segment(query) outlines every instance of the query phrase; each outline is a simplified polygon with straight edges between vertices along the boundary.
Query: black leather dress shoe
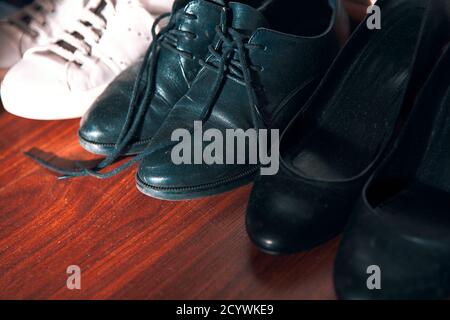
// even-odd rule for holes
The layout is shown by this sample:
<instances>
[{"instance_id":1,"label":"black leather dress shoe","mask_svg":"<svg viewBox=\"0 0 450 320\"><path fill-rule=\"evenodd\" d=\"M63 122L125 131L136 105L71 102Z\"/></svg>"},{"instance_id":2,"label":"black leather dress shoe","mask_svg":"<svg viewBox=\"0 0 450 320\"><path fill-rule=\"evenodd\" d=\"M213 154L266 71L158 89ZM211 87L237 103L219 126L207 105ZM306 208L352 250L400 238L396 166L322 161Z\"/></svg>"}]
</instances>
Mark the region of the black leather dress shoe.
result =
<instances>
[{"instance_id":1,"label":"black leather dress shoe","mask_svg":"<svg viewBox=\"0 0 450 320\"><path fill-rule=\"evenodd\" d=\"M283 135L280 144L280 172L275 176L262 176L257 179L250 199L247 214L247 231L253 243L263 251L274 254L288 254L310 249L335 237L342 231L364 185L386 150L411 93L424 82L425 72L413 72L416 68L422 70L434 63L436 52L434 42L429 41L429 33L440 33L439 29L435 27L437 19L426 9L434 5L436 1L412 0L386 0L377 2L382 12L382 30L369 30L365 21L361 24L338 57L325 78L307 105L305 111L298 114Z\"/></svg>"},{"instance_id":2,"label":"black leather dress shoe","mask_svg":"<svg viewBox=\"0 0 450 320\"><path fill-rule=\"evenodd\" d=\"M450 91L450 49L447 49L419 98L406 128L402 133L392 152L374 174L365 188L362 197L356 206L340 247L335 266L335 283L339 297L345 299L443 299L450 298ZM371 274L366 271L371 266L378 266L379 286L368 290L367 281ZM450 29L440 31L444 34L450 35ZM375 285L378 283L374 280L370 284ZM450 14L450 6L447 9Z\"/></svg>"},{"instance_id":3,"label":"black leather dress shoe","mask_svg":"<svg viewBox=\"0 0 450 320\"><path fill-rule=\"evenodd\" d=\"M175 130L184 129L192 134L195 121L200 121L204 131L212 129L226 137L226 129L283 129L291 118L306 101L329 66L340 48L339 36L344 35L348 22L339 2L335 0L305 1L283 1L277 0L268 2L259 11L248 5L230 2L220 25L217 29L218 43L210 49L211 53L189 92L177 103L148 147L150 154L141 162L136 182L140 191L150 196L162 199L175 200L189 199L217 194L235 188L252 181L259 168L257 161L252 164L246 151L244 164L237 164L238 152L228 158L227 150L221 145L222 157L207 164L200 159L200 164L193 164L196 160L192 158L182 164L175 164L171 157L175 143L170 140ZM197 147L206 150L210 142L194 141L189 151L194 155Z\"/></svg>"},{"instance_id":4,"label":"black leather dress shoe","mask_svg":"<svg viewBox=\"0 0 450 320\"><path fill-rule=\"evenodd\" d=\"M214 39L214 31L220 20L222 6L213 1L201 0L177 0L174 4L168 28L164 32L162 36L154 41L158 43L157 53L148 59L158 61L147 61L141 83L135 89L135 83L142 65L142 61L125 70L105 91L98 99L83 118L79 132L79 143L87 150L97 154L108 155L112 153L126 122L132 98L141 99L147 89L153 90L154 94L146 101L138 101L147 105L144 115L140 115L139 126L130 141L121 153L126 154L135 154L143 151L175 103L187 92L201 67L197 60L204 58L208 51L208 46ZM146 88L149 77L154 77L155 81L154 88ZM154 62L156 66L154 72L149 66ZM134 97L139 92L139 97Z\"/></svg>"}]
</instances>

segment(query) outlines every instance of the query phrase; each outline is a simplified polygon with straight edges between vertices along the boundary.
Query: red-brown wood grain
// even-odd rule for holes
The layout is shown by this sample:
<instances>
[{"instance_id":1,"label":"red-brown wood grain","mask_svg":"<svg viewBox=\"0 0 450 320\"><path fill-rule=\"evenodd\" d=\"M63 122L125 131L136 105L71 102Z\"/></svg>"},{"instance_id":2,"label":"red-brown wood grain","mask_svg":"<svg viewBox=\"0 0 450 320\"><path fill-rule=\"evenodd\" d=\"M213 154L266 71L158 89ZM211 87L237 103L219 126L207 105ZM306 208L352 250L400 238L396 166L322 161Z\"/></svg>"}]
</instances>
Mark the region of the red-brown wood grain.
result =
<instances>
[{"instance_id":1,"label":"red-brown wood grain","mask_svg":"<svg viewBox=\"0 0 450 320\"><path fill-rule=\"evenodd\" d=\"M335 295L332 284L332 264L337 245L337 240L307 253L286 257L273 257L262 254L253 248L245 233L244 219L250 186L216 197L188 202L165 202L149 198L139 193L135 187L133 169L113 179L100 181L90 178L58 181L53 174L35 164L24 156L23 152L36 148L55 153L60 157L85 160L96 158L78 147L76 135L78 121L43 122L21 119L0 110L0 299L261 299L333 299ZM82 290L71 291L66 288L66 268L70 265L79 265L82 271ZM55 159L50 154L47 159Z\"/></svg>"}]
</instances>

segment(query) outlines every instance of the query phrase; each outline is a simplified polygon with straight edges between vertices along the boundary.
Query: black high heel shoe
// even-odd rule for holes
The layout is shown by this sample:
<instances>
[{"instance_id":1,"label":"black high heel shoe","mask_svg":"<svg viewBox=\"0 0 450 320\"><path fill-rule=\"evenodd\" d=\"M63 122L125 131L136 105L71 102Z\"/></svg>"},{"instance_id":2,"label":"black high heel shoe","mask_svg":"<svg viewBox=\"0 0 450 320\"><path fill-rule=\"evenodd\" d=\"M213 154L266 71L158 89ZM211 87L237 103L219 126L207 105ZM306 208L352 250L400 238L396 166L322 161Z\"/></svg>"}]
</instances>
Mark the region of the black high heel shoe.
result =
<instances>
[{"instance_id":1,"label":"black high heel shoe","mask_svg":"<svg viewBox=\"0 0 450 320\"><path fill-rule=\"evenodd\" d=\"M410 120L391 154L369 181L357 206L340 248L335 267L335 280L337 291L340 297L346 299L434 299L450 297L450 72L450 47L443 56L417 102ZM380 267L381 290L368 290L366 283L368 277L367 268L372 265Z\"/></svg>"},{"instance_id":2,"label":"black high heel shoe","mask_svg":"<svg viewBox=\"0 0 450 320\"><path fill-rule=\"evenodd\" d=\"M249 204L247 214L247 231L252 241L263 251L274 254L287 254L306 250L329 240L339 234L346 224L350 213L364 185L387 149L408 100L424 82L426 75L437 59L443 45L439 28L441 1L419 0L388 0L376 2L382 9L382 30L369 30L363 21L329 71L326 77L307 105L305 111L297 115L283 135L280 143L281 167L277 176L262 176L257 179Z\"/></svg>"}]
</instances>

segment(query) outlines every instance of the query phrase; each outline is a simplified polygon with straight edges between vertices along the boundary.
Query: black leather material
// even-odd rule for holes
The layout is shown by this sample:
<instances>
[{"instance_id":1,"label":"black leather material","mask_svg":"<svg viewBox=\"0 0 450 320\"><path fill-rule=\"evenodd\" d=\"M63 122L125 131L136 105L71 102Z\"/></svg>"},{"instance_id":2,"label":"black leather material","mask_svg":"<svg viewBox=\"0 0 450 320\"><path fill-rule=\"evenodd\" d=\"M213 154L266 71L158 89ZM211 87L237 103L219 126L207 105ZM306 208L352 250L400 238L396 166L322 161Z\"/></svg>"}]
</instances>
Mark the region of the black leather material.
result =
<instances>
[{"instance_id":1,"label":"black leather material","mask_svg":"<svg viewBox=\"0 0 450 320\"><path fill-rule=\"evenodd\" d=\"M193 57L185 56L163 47L159 48L160 52L158 58L156 76L156 91L147 110L144 119L141 119L141 127L135 135L134 142L124 151L128 154L139 153L145 148L175 103L188 91L200 68L198 61L206 56L208 46L214 39L214 28L219 24L222 6L205 0L183 1L175 2L171 19L176 19L175 29L192 32L196 37L179 36L176 47L180 50L190 53ZM83 118L79 132L80 144L87 150L97 154L108 155L112 150L118 138L126 118L134 86L141 63L140 61L120 74L97 100Z\"/></svg>"},{"instance_id":2,"label":"black leather material","mask_svg":"<svg viewBox=\"0 0 450 320\"><path fill-rule=\"evenodd\" d=\"M281 159L281 169L277 176L262 176L257 179L249 202L246 221L248 234L256 246L265 252L277 254L287 254L307 250L331 239L342 231L364 185L382 158L395 134L395 128L407 112L410 99L417 92L436 59L442 44L439 14L435 15L440 2L421 0L386 0L377 2L382 11L382 30L368 30L365 20L355 32L329 71L321 85L314 94L304 111L299 113L282 136L280 149Z\"/></svg>"},{"instance_id":3,"label":"black leather material","mask_svg":"<svg viewBox=\"0 0 450 320\"><path fill-rule=\"evenodd\" d=\"M251 70L253 88L256 94L261 113L271 129L284 129L289 120L304 104L331 63L340 48L338 32L345 23L335 17L342 17L339 4L339 10L329 6L327 0L315 1L313 5L310 1L276 1L272 6L260 11L239 3L230 3L231 26L248 37L248 63L263 70ZM169 143L172 134L175 129L183 128L191 130L195 120L203 120L203 129L219 129L223 134L226 129L245 129L256 128L252 116L252 107L249 102L249 92L243 77L230 71L224 80L208 112L207 102L215 93L213 88L220 72L212 68L204 68L199 74L193 86L175 106L149 146L151 154L142 161L137 178L139 189L146 194L163 199L188 199L216 194L238 187L251 181L259 167L254 165L223 165L219 164L207 165L175 165L171 160L171 151L174 145ZM232 58L239 59L236 52ZM288 30L296 34L283 33ZM215 61L212 55L208 61ZM337 1L331 1L335 7Z\"/></svg>"},{"instance_id":4,"label":"black leather material","mask_svg":"<svg viewBox=\"0 0 450 320\"><path fill-rule=\"evenodd\" d=\"M346 299L444 299L450 298L450 127L450 48L448 48L434 71L417 101L407 125L390 154L368 182L354 211L341 243L335 265L335 282L339 298ZM381 290L369 290L367 286L368 273L367 268L374 265L380 267ZM450 28L440 30L442 35L450 35ZM450 4L440 12L446 12L450 18Z\"/></svg>"}]
</instances>

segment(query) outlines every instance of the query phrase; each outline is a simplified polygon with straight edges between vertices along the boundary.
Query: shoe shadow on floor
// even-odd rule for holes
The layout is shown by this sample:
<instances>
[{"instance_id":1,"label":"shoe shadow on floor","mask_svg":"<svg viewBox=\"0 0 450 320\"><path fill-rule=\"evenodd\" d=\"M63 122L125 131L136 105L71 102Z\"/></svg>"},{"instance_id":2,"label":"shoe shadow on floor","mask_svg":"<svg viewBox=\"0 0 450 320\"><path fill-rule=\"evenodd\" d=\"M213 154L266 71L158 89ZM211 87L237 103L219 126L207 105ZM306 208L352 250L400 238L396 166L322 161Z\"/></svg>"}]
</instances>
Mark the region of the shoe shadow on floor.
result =
<instances>
[{"instance_id":1,"label":"shoe shadow on floor","mask_svg":"<svg viewBox=\"0 0 450 320\"><path fill-rule=\"evenodd\" d=\"M56 155L52 153L46 152L36 148L33 148L25 152L25 155L31 159L37 162L36 158L44 162L53 167L62 169L63 170L77 170L87 168L93 168L102 162L102 159L81 160L77 160L61 158ZM47 166L40 163L45 167ZM55 174L58 175L58 173Z\"/></svg>"},{"instance_id":2,"label":"shoe shadow on floor","mask_svg":"<svg viewBox=\"0 0 450 320\"><path fill-rule=\"evenodd\" d=\"M335 299L333 280L333 264L338 246L339 241L339 237L323 245L314 249L300 254L280 256L272 256L259 251L253 247L249 250L249 261L255 280L269 292L278 294L279 299L295 296L295 299L305 300L326 299Z\"/></svg>"}]
</instances>

